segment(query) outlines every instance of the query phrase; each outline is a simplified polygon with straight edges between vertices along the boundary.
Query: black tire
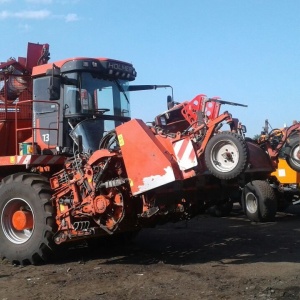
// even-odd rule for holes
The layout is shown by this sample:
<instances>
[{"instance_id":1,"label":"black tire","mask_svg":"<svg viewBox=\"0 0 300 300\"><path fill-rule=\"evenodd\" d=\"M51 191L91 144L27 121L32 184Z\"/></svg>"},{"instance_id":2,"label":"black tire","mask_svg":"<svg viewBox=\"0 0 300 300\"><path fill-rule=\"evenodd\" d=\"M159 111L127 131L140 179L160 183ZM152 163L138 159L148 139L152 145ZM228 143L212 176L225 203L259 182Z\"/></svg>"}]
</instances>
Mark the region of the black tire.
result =
<instances>
[{"instance_id":1,"label":"black tire","mask_svg":"<svg viewBox=\"0 0 300 300\"><path fill-rule=\"evenodd\" d=\"M288 164L294 171L299 172L300 172L300 162L299 158L300 152L300 139L298 136L296 139L292 139L287 145L285 150L286 156L286 160Z\"/></svg>"},{"instance_id":2,"label":"black tire","mask_svg":"<svg viewBox=\"0 0 300 300\"><path fill-rule=\"evenodd\" d=\"M214 176L220 179L227 180L235 178L241 174L246 168L248 163L248 148L246 143L241 136L235 133L229 132L224 132L216 135L211 138L206 147L205 152L205 162L208 169Z\"/></svg>"},{"instance_id":3,"label":"black tire","mask_svg":"<svg viewBox=\"0 0 300 300\"><path fill-rule=\"evenodd\" d=\"M54 210L50 202L51 194L51 190L47 179L41 175L25 173L18 173L5 177L2 181L0 188L0 254L2 258L5 258L14 263L23 265L28 264L38 264L47 260L54 250L53 234L56 229L56 225L54 215ZM18 211L24 211L31 216L33 223L32 227L23 230L15 228L13 224L13 215Z\"/></svg>"},{"instance_id":4,"label":"black tire","mask_svg":"<svg viewBox=\"0 0 300 300\"><path fill-rule=\"evenodd\" d=\"M273 189L268 182L261 180L255 180L250 182L244 187L242 195L242 206L245 213L249 220L256 222L262 222L273 221L275 217L277 210L277 200L276 195Z\"/></svg>"}]
</instances>

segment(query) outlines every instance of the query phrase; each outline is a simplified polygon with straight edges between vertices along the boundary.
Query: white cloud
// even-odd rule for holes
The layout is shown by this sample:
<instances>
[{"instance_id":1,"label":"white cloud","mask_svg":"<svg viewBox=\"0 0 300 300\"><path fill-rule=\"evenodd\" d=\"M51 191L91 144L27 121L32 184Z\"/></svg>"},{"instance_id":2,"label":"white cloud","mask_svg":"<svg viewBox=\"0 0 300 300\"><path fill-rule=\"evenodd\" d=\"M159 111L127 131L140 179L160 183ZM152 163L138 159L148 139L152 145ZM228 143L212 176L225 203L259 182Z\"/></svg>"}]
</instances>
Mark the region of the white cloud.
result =
<instances>
[{"instance_id":1,"label":"white cloud","mask_svg":"<svg viewBox=\"0 0 300 300\"><path fill-rule=\"evenodd\" d=\"M43 19L48 18L51 14L51 12L47 10L39 10L37 11L23 11L17 12L1 11L0 14L0 19L16 18L23 19Z\"/></svg>"},{"instance_id":2,"label":"white cloud","mask_svg":"<svg viewBox=\"0 0 300 300\"><path fill-rule=\"evenodd\" d=\"M31 30L31 26L27 24L20 24L19 23L18 28L20 28L22 32L29 32Z\"/></svg>"},{"instance_id":3,"label":"white cloud","mask_svg":"<svg viewBox=\"0 0 300 300\"><path fill-rule=\"evenodd\" d=\"M79 3L81 0L58 0L61 2L58 2L62 5L70 5Z\"/></svg>"},{"instance_id":4,"label":"white cloud","mask_svg":"<svg viewBox=\"0 0 300 300\"><path fill-rule=\"evenodd\" d=\"M27 3L42 4L52 4L53 2L53 0L26 0Z\"/></svg>"},{"instance_id":5,"label":"white cloud","mask_svg":"<svg viewBox=\"0 0 300 300\"><path fill-rule=\"evenodd\" d=\"M15 13L13 13L13 17L14 16L18 18L31 19L43 19L48 18L51 14L51 12L47 10L39 10L37 11L23 11Z\"/></svg>"},{"instance_id":6,"label":"white cloud","mask_svg":"<svg viewBox=\"0 0 300 300\"><path fill-rule=\"evenodd\" d=\"M71 22L78 21L79 19L77 15L78 14L71 13L69 15L68 13L65 17L65 21L67 22Z\"/></svg>"},{"instance_id":7,"label":"white cloud","mask_svg":"<svg viewBox=\"0 0 300 300\"><path fill-rule=\"evenodd\" d=\"M10 17L10 13L6 11L1 11L0 14L0 19L5 19Z\"/></svg>"},{"instance_id":8,"label":"white cloud","mask_svg":"<svg viewBox=\"0 0 300 300\"><path fill-rule=\"evenodd\" d=\"M45 9L41 9L39 10L26 10L18 11L8 10L4 10L0 11L0 20L13 19L41 20L50 19L58 19L63 20L67 23L71 22L75 22L79 20L78 14L74 13L70 13L58 15L54 14L49 10ZM36 2L41 2L52 1L54 0L27 0L25 1ZM8 0L0 0L1 1L10 1Z\"/></svg>"}]
</instances>

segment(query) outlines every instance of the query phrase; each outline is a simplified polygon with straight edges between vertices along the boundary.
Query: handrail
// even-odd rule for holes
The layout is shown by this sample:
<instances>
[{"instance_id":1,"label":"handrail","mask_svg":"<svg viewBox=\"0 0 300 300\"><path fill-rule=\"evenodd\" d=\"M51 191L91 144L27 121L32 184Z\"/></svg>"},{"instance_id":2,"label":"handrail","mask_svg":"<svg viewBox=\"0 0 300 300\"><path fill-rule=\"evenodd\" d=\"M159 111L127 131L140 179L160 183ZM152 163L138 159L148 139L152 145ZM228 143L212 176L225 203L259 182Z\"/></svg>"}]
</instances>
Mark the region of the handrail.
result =
<instances>
[{"instance_id":1,"label":"handrail","mask_svg":"<svg viewBox=\"0 0 300 300\"><path fill-rule=\"evenodd\" d=\"M28 142L32 144L33 154L38 154L37 151L36 147L34 147L36 143L36 131L38 130L42 130L57 131L58 133L59 128L59 103L52 101L50 103L56 105L57 109L52 112L57 112L57 121L56 126L55 128L51 128L37 127L33 126L33 121L31 127L18 127L18 122L20 118L18 118L18 114L22 113L21 112L21 105L31 103L31 110L33 107L33 103L45 103L49 104L50 102L46 100L25 100L23 101L17 102L15 105L16 109L15 110L15 128L16 132L15 139L15 145L16 155L19 155L20 150L19 149L19 143L23 142L22 141L18 141L18 132L31 130L31 137L32 141ZM56 140L56 145L58 145L58 134L56 136L57 142ZM32 121L34 116L35 115L32 115Z\"/></svg>"}]
</instances>

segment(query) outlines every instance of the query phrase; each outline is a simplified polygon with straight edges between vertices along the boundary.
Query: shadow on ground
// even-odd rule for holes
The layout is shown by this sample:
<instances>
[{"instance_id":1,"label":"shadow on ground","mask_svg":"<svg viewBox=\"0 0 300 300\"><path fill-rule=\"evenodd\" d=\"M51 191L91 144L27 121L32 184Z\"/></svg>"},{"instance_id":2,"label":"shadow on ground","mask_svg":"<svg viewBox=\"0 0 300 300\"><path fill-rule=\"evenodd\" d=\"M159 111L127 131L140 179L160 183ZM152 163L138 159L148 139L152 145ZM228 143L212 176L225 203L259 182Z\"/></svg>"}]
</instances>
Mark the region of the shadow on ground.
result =
<instances>
[{"instance_id":1,"label":"shadow on ground","mask_svg":"<svg viewBox=\"0 0 300 300\"><path fill-rule=\"evenodd\" d=\"M234 209L230 216L222 218L216 218L205 215L201 215L191 220L172 224L168 224L149 229L143 229L132 242L116 241L99 241L90 246L84 243L67 251L61 251L51 263L58 264L75 261L85 261L97 259L102 259L104 264L155 264L159 262L166 264L190 264L217 261L226 264L236 264L266 262L300 262L300 258L298 254L300 250L300 207L293 207L282 213L278 213L274 222L264 223L252 223L243 215L239 209Z\"/></svg>"}]
</instances>

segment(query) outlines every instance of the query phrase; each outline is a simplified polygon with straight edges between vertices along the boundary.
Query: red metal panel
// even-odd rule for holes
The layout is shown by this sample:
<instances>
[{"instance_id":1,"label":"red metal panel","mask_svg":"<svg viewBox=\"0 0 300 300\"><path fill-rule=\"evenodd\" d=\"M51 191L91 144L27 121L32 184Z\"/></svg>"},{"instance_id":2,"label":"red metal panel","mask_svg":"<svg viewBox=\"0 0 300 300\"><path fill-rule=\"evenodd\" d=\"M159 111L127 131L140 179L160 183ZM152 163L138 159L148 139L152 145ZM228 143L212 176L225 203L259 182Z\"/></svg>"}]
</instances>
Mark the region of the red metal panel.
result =
<instances>
[{"instance_id":1,"label":"red metal panel","mask_svg":"<svg viewBox=\"0 0 300 300\"><path fill-rule=\"evenodd\" d=\"M42 44L28 43L27 54L26 66L27 70L31 71L33 67L39 65L39 60L41 57L43 53L43 47L45 47L48 49L49 49L49 45L47 44Z\"/></svg>"},{"instance_id":2,"label":"red metal panel","mask_svg":"<svg viewBox=\"0 0 300 300\"><path fill-rule=\"evenodd\" d=\"M271 162L271 161L266 152L262 149L256 144L249 142L247 142L248 149L249 153L249 168L246 169L245 173L261 172L270 173L275 170L274 169Z\"/></svg>"},{"instance_id":3,"label":"red metal panel","mask_svg":"<svg viewBox=\"0 0 300 300\"><path fill-rule=\"evenodd\" d=\"M206 102L205 109L205 115L209 120L213 120L217 118L219 116L219 112L221 104L217 102L209 101L210 102ZM217 99L219 98L214 98Z\"/></svg>"},{"instance_id":4,"label":"red metal panel","mask_svg":"<svg viewBox=\"0 0 300 300\"><path fill-rule=\"evenodd\" d=\"M139 120L134 119L116 128L117 133L127 173L130 180L132 192L135 195L139 194L182 178L182 177L177 164L173 157L167 150L158 140L152 131L148 128L146 124Z\"/></svg>"},{"instance_id":5,"label":"red metal panel","mask_svg":"<svg viewBox=\"0 0 300 300\"><path fill-rule=\"evenodd\" d=\"M203 111L203 107L205 102L206 96L207 95L201 94L199 96L198 94L195 98L188 102L184 102L183 104L183 108L181 112L182 114L185 118L190 124L192 126L196 124L198 120L198 113Z\"/></svg>"}]
</instances>

